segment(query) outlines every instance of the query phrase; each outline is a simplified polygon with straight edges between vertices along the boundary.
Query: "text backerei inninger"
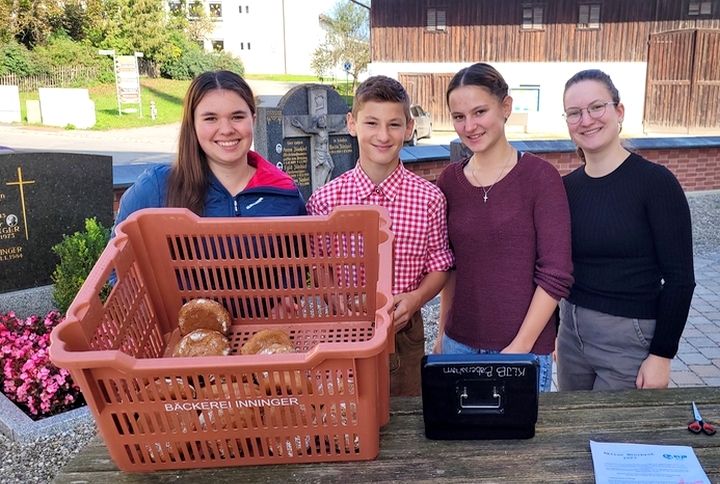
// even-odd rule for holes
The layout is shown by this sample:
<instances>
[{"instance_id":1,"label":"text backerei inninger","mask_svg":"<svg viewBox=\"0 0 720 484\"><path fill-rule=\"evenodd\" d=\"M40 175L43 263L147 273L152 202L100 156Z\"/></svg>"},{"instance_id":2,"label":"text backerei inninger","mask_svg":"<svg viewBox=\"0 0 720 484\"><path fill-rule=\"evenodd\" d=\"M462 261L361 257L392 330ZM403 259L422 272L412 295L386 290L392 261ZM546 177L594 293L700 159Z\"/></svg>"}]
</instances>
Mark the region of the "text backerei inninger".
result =
<instances>
[{"instance_id":1,"label":"text backerei inninger","mask_svg":"<svg viewBox=\"0 0 720 484\"><path fill-rule=\"evenodd\" d=\"M186 402L166 403L164 406L166 411L172 411L213 410L228 410L233 408L233 401L204 401L202 402ZM299 405L298 399L293 397L285 397L281 398L266 398L256 399L238 400L234 402L234 408L247 408L273 406L284 406Z\"/></svg>"}]
</instances>

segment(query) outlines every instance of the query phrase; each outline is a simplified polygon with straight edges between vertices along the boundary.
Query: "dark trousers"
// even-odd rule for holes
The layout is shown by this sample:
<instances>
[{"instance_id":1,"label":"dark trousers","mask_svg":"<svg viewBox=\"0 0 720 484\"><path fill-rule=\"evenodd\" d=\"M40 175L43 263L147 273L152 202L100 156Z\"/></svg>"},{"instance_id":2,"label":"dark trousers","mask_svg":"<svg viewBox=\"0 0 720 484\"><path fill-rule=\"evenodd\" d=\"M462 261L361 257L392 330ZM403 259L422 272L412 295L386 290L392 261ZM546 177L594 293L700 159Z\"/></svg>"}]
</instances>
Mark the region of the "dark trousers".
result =
<instances>
[{"instance_id":1,"label":"dark trousers","mask_svg":"<svg viewBox=\"0 0 720 484\"><path fill-rule=\"evenodd\" d=\"M425 342L424 325L421 311L417 311L408 322L395 336L395 353L390 355L390 396L418 396L421 392L421 360L425 353Z\"/></svg>"}]
</instances>

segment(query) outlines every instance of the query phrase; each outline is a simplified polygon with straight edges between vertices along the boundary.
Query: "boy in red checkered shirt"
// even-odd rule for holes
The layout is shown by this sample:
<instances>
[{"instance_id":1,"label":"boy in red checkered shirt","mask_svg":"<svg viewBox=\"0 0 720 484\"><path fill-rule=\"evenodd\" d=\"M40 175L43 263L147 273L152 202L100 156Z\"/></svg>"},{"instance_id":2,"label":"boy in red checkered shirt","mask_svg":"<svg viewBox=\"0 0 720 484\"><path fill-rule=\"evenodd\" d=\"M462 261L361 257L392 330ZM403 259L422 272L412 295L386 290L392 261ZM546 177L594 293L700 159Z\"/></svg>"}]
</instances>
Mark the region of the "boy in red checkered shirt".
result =
<instances>
[{"instance_id":1,"label":"boy in red checkered shirt","mask_svg":"<svg viewBox=\"0 0 720 484\"><path fill-rule=\"evenodd\" d=\"M447 204L444 195L436 186L404 168L399 156L405 140L412 135L414 124L410 114L408 94L399 82L386 76L375 76L369 78L358 87L351 112L347 114L348 131L358 139L360 157L355 168L319 188L307 201L307 210L310 215L325 215L338 205L379 205L388 209L395 237L394 254L395 268L392 292L394 297L394 321L396 330L395 353L391 355L390 368L391 396L420 395L420 361L424 353L424 331L421 307L438 294L446 281L448 269L454 265L454 257L449 247L446 216Z\"/></svg>"}]
</instances>

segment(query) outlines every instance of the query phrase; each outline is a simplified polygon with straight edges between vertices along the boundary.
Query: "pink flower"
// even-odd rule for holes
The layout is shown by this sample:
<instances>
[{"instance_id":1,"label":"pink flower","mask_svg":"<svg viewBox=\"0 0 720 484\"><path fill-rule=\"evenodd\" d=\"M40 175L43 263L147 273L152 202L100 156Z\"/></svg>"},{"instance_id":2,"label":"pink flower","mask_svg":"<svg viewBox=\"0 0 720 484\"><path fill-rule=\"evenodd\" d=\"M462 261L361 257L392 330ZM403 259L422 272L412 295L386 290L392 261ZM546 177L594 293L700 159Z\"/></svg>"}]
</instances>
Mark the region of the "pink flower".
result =
<instances>
[{"instance_id":1,"label":"pink flower","mask_svg":"<svg viewBox=\"0 0 720 484\"><path fill-rule=\"evenodd\" d=\"M24 320L16 318L14 313L0 314L0 387L9 399L26 406L30 414L43 415L61 412L78 400L81 393L70 377L69 371L57 368L50 360L49 355L50 334L53 328L63 320L60 314L54 311L42 319L34 315Z\"/></svg>"}]
</instances>

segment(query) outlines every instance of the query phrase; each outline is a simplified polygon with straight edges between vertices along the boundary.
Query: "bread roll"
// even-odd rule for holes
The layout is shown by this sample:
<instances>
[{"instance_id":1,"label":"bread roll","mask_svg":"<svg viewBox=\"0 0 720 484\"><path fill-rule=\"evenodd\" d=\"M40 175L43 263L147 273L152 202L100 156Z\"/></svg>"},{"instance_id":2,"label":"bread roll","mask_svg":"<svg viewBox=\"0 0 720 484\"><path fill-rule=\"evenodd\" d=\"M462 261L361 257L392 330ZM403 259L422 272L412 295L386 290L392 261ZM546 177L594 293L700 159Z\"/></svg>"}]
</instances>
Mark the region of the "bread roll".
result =
<instances>
[{"instance_id":1,"label":"bread roll","mask_svg":"<svg viewBox=\"0 0 720 484\"><path fill-rule=\"evenodd\" d=\"M191 300L182 306L178 314L178 326L182 337L197 329L209 329L217 331L227 337L231 324L231 318L229 312L218 302L210 299L201 298Z\"/></svg>"},{"instance_id":2,"label":"bread roll","mask_svg":"<svg viewBox=\"0 0 720 484\"><path fill-rule=\"evenodd\" d=\"M261 354L270 354L268 353L260 353L264 350L272 346L277 350L281 348L290 349L290 351L275 351L278 352L294 352L294 347L292 341L286 333L280 330L272 329L264 329L251 336L243 345L240 352L244 355Z\"/></svg>"},{"instance_id":3,"label":"bread roll","mask_svg":"<svg viewBox=\"0 0 720 484\"><path fill-rule=\"evenodd\" d=\"M172 357L224 356L229 355L231 350L229 340L222 334L216 331L207 329L197 329L186 335L178 342L173 350Z\"/></svg>"}]
</instances>

